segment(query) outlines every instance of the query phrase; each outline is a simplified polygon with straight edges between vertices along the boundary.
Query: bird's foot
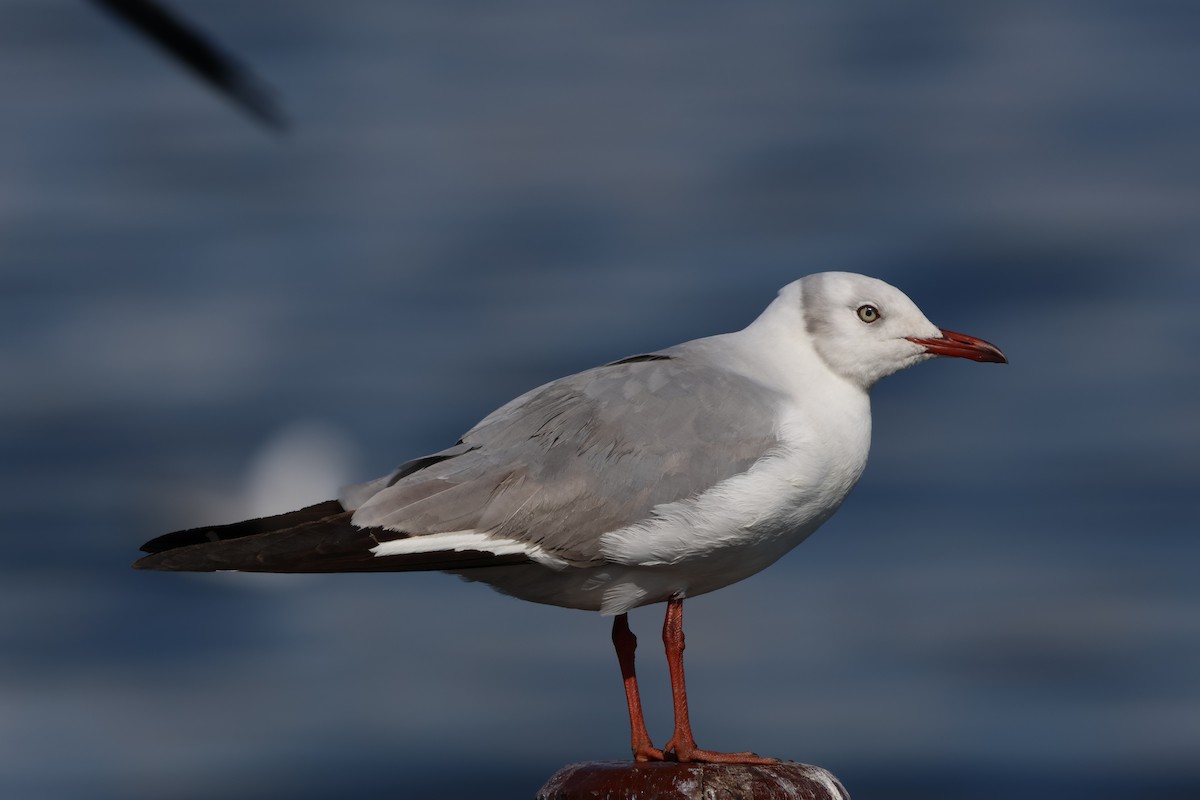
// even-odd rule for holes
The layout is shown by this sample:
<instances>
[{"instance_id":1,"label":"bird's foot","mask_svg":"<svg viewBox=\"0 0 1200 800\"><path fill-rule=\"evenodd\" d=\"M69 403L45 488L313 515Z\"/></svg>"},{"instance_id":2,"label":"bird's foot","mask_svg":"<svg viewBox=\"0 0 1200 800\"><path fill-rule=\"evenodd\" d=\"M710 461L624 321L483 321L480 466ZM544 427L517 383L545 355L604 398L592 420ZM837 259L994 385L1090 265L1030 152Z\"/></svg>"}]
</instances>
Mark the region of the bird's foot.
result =
<instances>
[{"instance_id":1,"label":"bird's foot","mask_svg":"<svg viewBox=\"0 0 1200 800\"><path fill-rule=\"evenodd\" d=\"M648 741L645 744L635 747L633 751L633 757L636 762L659 762L668 760L663 750L653 747Z\"/></svg>"},{"instance_id":2,"label":"bird's foot","mask_svg":"<svg viewBox=\"0 0 1200 800\"><path fill-rule=\"evenodd\" d=\"M677 743L673 737L664 748L668 758L683 763L742 764L757 765L767 765L779 763L778 759L760 756L752 752L738 752L728 753L705 750L698 748L693 740Z\"/></svg>"}]
</instances>

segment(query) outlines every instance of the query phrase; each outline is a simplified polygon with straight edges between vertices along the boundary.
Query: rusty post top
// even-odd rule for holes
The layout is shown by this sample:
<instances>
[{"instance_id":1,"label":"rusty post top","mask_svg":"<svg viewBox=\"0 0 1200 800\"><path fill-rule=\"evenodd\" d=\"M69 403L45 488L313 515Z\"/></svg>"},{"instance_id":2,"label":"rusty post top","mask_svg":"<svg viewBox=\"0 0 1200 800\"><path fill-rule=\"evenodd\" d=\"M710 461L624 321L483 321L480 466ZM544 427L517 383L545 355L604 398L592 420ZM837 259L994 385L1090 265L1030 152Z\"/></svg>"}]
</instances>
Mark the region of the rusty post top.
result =
<instances>
[{"instance_id":1,"label":"rusty post top","mask_svg":"<svg viewBox=\"0 0 1200 800\"><path fill-rule=\"evenodd\" d=\"M567 765L554 774L537 794L537 800L614 800L652 797L661 800L849 800L849 795L836 777L822 768L795 762L766 765L678 763L666 762L643 763L618 761L596 761Z\"/></svg>"}]
</instances>

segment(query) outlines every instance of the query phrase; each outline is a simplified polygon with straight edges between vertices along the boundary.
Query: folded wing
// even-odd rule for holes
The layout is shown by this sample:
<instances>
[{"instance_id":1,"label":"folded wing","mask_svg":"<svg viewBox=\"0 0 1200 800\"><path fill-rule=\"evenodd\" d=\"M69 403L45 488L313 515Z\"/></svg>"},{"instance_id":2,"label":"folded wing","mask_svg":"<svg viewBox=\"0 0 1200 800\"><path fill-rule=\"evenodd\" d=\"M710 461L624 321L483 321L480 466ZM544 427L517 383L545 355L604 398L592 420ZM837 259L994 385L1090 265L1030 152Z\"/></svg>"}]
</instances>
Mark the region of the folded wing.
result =
<instances>
[{"instance_id":1,"label":"folded wing","mask_svg":"<svg viewBox=\"0 0 1200 800\"><path fill-rule=\"evenodd\" d=\"M480 422L452 448L409 462L388 477L348 490L343 498L270 518L169 534L149 542L139 567L154 569L226 569L285 572L462 569L536 561L553 567L601 564L600 535L650 517L656 506L695 496L750 467L777 445L772 398L766 389L744 377L715 368L684 346L655 354L627 359L552 382L513 400Z\"/></svg>"}]
</instances>

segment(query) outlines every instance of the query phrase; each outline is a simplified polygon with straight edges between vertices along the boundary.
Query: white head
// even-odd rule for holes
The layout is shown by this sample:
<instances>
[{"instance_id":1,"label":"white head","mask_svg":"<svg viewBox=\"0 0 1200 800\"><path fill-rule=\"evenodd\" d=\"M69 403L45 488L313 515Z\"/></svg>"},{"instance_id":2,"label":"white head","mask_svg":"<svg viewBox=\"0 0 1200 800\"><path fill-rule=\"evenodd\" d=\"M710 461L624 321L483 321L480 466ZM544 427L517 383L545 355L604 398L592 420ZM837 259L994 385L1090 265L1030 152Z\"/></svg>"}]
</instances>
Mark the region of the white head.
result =
<instances>
[{"instance_id":1,"label":"white head","mask_svg":"<svg viewBox=\"0 0 1200 800\"><path fill-rule=\"evenodd\" d=\"M810 275L798 281L803 319L815 349L830 369L866 390L880 379L907 367L939 355L969 358L973 360L1007 363L999 349L982 340L940 329L931 322L903 292L880 280L861 275L841 272L826 272Z\"/></svg>"}]
</instances>

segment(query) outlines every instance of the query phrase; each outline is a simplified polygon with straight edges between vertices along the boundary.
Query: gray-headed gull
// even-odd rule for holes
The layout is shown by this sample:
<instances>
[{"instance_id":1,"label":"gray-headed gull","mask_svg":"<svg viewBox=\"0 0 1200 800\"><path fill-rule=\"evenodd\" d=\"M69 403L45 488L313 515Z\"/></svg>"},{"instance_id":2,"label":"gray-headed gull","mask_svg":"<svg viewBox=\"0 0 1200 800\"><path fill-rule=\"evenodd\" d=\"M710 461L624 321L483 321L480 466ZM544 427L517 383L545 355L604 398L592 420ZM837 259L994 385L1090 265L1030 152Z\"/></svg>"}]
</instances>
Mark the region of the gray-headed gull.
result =
<instances>
[{"instance_id":1,"label":"gray-headed gull","mask_svg":"<svg viewBox=\"0 0 1200 800\"><path fill-rule=\"evenodd\" d=\"M138 568L159 570L297 572L445 570L522 599L614 615L613 636L627 697L635 760L771 763L751 753L718 753L697 748L689 723L683 666L682 599L721 588L761 571L806 538L834 513L865 469L870 437L869 390L880 378L939 355L1005 364L1007 358L991 343L935 327L906 295L879 279L830 271L792 282L747 328L616 361L543 385L498 408L448 449L407 462L390 475L346 490L343 497L277 516L167 534L146 543ZM664 637L676 717L673 734L662 750L653 747L643 719L634 668L635 639L626 620L630 608L666 601Z\"/></svg>"}]
</instances>

